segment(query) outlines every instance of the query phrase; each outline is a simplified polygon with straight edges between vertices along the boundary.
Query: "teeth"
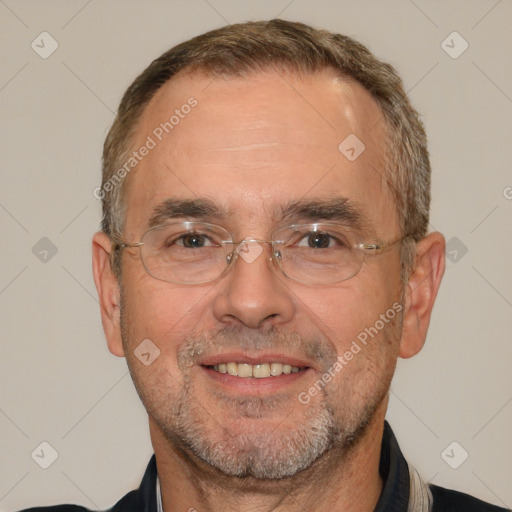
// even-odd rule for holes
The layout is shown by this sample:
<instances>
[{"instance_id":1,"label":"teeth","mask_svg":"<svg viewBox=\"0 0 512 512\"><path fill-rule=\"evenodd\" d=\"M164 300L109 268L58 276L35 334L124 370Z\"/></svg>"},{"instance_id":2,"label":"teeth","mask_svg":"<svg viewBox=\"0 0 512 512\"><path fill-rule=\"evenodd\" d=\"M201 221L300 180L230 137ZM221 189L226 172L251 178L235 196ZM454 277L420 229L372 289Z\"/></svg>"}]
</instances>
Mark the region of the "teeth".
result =
<instances>
[{"instance_id":1,"label":"teeth","mask_svg":"<svg viewBox=\"0 0 512 512\"><path fill-rule=\"evenodd\" d=\"M246 364L238 364L238 376L241 377L252 377L253 375L253 369L252 365Z\"/></svg>"},{"instance_id":2,"label":"teeth","mask_svg":"<svg viewBox=\"0 0 512 512\"><path fill-rule=\"evenodd\" d=\"M231 375L236 376L238 375L238 364L236 363L229 363L225 366L227 366L227 373Z\"/></svg>"},{"instance_id":3,"label":"teeth","mask_svg":"<svg viewBox=\"0 0 512 512\"><path fill-rule=\"evenodd\" d=\"M220 373L226 373L230 375L245 378L264 378L272 376L278 376L285 374L296 373L300 371L299 367L292 367L291 365L279 363L264 363L253 365L242 363L229 362L231 363L223 363L213 366L214 370Z\"/></svg>"},{"instance_id":4,"label":"teeth","mask_svg":"<svg viewBox=\"0 0 512 512\"><path fill-rule=\"evenodd\" d=\"M252 376L256 378L263 378L268 377L271 375L270 368L270 364L257 364L259 365L254 365L252 368Z\"/></svg>"},{"instance_id":5,"label":"teeth","mask_svg":"<svg viewBox=\"0 0 512 512\"><path fill-rule=\"evenodd\" d=\"M270 374L273 376L278 376L282 374L283 372L283 364L279 363L272 363L270 366Z\"/></svg>"}]
</instances>

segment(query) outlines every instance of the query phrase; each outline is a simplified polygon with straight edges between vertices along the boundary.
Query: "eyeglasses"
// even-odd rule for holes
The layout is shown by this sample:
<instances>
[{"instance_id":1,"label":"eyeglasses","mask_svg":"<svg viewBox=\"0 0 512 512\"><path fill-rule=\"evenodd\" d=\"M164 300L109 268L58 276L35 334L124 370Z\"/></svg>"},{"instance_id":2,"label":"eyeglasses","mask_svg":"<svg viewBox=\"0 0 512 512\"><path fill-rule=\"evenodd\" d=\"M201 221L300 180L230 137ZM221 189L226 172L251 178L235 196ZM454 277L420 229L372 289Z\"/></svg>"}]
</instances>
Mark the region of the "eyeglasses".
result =
<instances>
[{"instance_id":1,"label":"eyeglasses","mask_svg":"<svg viewBox=\"0 0 512 512\"><path fill-rule=\"evenodd\" d=\"M186 221L165 224L150 228L137 243L114 243L115 249L139 248L141 261L147 273L156 279L177 284L202 284L217 280L231 269L239 256L249 264L263 253L262 244L270 244L271 254L269 260L289 279L308 285L325 285L338 283L354 277L360 270L367 254L378 255L405 238L388 243L366 243L361 241L355 231L343 225L326 223L297 224L275 230L270 240L247 239L235 243L230 233L221 226L202 222Z\"/></svg>"}]
</instances>

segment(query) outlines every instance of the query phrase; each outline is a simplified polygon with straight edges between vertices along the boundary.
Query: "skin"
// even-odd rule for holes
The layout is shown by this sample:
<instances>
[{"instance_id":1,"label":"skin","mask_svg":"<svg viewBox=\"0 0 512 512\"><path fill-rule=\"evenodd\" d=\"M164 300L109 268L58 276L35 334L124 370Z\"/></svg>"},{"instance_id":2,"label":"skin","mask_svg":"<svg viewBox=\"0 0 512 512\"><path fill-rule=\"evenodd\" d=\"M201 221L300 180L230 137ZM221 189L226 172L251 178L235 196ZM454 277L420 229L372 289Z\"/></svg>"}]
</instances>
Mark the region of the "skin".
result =
<instances>
[{"instance_id":1,"label":"skin","mask_svg":"<svg viewBox=\"0 0 512 512\"><path fill-rule=\"evenodd\" d=\"M134 382L148 411L151 437L156 456L165 511L205 510L262 511L328 510L373 511L383 486L378 470L389 387L398 357L409 358L420 351L424 343L433 305L444 270L444 237L433 232L417 244L416 265L405 288L400 281L400 260L398 246L376 257L367 257L359 273L349 280L329 286L307 286L285 278L272 267L267 246L252 264L239 259L229 273L212 283L190 286L167 283L153 278L144 271L137 248L123 251L122 274L119 282L109 265L110 241L102 232L93 238L93 270L101 305L102 320L110 352L126 357ZM328 200L340 196L350 199L366 216L378 242L400 239L397 213L382 175L385 138L377 104L360 85L339 80L331 70L300 77L288 72L259 72L244 78L223 78L181 73L161 88L144 111L133 146L140 147L154 129L193 95L199 104L142 160L125 184L126 213L123 240L139 242L154 208L166 199L209 199L230 214L198 219L222 225L239 241L249 236L266 241L281 221L280 209L298 199ZM206 446L221 446L221 452L242 460L248 452L263 459L279 455L301 426L311 426L314 419L328 414L337 429L321 454L305 468L282 480L231 476L201 458L183 439L193 427ZM274 380L272 388L257 380L223 384L200 365L206 358L235 351L261 361L268 354L299 358L309 369L282 384ZM307 405L298 402L298 394L308 390L363 331L397 302L403 304L403 312L376 335ZM339 152L338 145L352 132L365 143L366 150L352 163ZM150 339L162 351L150 366L142 365L133 352L144 339ZM204 354L189 356L188 348L199 339ZM342 432L357 432L356 441L348 444Z\"/></svg>"}]
</instances>

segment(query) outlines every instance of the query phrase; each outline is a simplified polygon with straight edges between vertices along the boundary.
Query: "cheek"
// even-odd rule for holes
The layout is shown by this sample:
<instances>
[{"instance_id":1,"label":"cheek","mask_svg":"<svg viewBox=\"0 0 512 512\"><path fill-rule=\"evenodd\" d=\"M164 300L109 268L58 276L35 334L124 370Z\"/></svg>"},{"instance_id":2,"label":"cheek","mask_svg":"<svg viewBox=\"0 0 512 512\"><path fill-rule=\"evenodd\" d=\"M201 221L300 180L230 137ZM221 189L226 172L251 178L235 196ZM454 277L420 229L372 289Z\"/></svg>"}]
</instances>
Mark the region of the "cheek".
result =
<instances>
[{"instance_id":1,"label":"cheek","mask_svg":"<svg viewBox=\"0 0 512 512\"><path fill-rule=\"evenodd\" d=\"M122 294L123 316L123 325L125 333L125 342L132 351L145 339L151 340L159 349L166 360L175 360L177 351L181 342L190 336L201 320L204 313L204 309L210 300L212 286L190 287L182 287L156 280L146 274L137 276L127 275L123 282Z\"/></svg>"},{"instance_id":2,"label":"cheek","mask_svg":"<svg viewBox=\"0 0 512 512\"><path fill-rule=\"evenodd\" d=\"M194 332L203 314L201 310L208 299L210 289L189 287L186 291L170 284L142 278L125 280L129 284L123 285L122 302L122 318L123 344L128 365L137 390L148 410L155 411L169 402L176 402L183 392L185 386L186 372L179 368L177 355L181 344Z\"/></svg>"},{"instance_id":3,"label":"cheek","mask_svg":"<svg viewBox=\"0 0 512 512\"><path fill-rule=\"evenodd\" d=\"M386 278L378 279L372 275L372 285L365 284L357 285L358 281L363 281L363 279L335 287L328 287L320 291L316 290L297 292L301 300L303 315L321 330L325 337L331 340L336 348L338 354L342 354L349 349L352 342L359 339L362 343L368 335L368 330L375 334L375 324L379 334L396 316L398 289L384 282ZM380 318L384 314L384 321Z\"/></svg>"},{"instance_id":4,"label":"cheek","mask_svg":"<svg viewBox=\"0 0 512 512\"><path fill-rule=\"evenodd\" d=\"M338 314L338 323L331 322L331 337L335 328L338 329L333 340L338 355L335 364L327 371L330 375L330 383L325 387L324 398L342 419L354 418L365 410L369 411L383 400L389 389L396 365L399 343L400 310L400 304L394 303L396 307L380 308L373 304L366 307L346 302L345 314Z\"/></svg>"}]
</instances>

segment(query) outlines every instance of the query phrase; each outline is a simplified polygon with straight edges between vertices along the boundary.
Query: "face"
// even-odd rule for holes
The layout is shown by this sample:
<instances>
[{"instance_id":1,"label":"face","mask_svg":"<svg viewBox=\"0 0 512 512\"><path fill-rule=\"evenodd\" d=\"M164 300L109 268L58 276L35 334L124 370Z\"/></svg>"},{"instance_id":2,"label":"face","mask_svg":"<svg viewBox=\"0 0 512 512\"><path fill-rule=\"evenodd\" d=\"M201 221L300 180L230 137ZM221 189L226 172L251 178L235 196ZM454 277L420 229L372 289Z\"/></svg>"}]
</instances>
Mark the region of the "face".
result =
<instances>
[{"instance_id":1,"label":"face","mask_svg":"<svg viewBox=\"0 0 512 512\"><path fill-rule=\"evenodd\" d=\"M331 450L347 451L385 400L399 350L401 323L399 311L402 294L398 245L378 256L367 256L360 271L349 280L329 285L307 285L288 279L277 271L268 244L261 244L262 252L253 262L239 257L227 273L209 284L179 285L154 279L143 269L138 248L123 252L121 286L121 316L122 348L138 391L149 414L153 434L166 440L169 446L194 460L203 461L229 475L280 478L294 474L316 463ZM383 175L385 140L380 112L374 100L361 86L338 79L333 72L326 71L302 78L289 73L259 73L243 78L216 78L187 74L175 78L157 93L143 114L134 145L138 149L150 135L156 144L128 178L125 190L126 213L123 240L137 243L152 222L199 221L221 225L239 242L247 237L269 241L274 230L291 224L321 222L348 224L354 221L332 205L349 204L361 222L351 226L365 242L393 241L400 237L397 215ZM260 371L251 365L271 364L276 375L252 379L220 372L229 362L232 372ZM149 339L161 352L150 365L143 365L134 353L142 341ZM337 148L352 133L366 146L354 161ZM198 102L167 132L157 129L192 96ZM208 209L190 207L208 203ZM293 373L281 373L292 366Z\"/></svg>"}]
</instances>

